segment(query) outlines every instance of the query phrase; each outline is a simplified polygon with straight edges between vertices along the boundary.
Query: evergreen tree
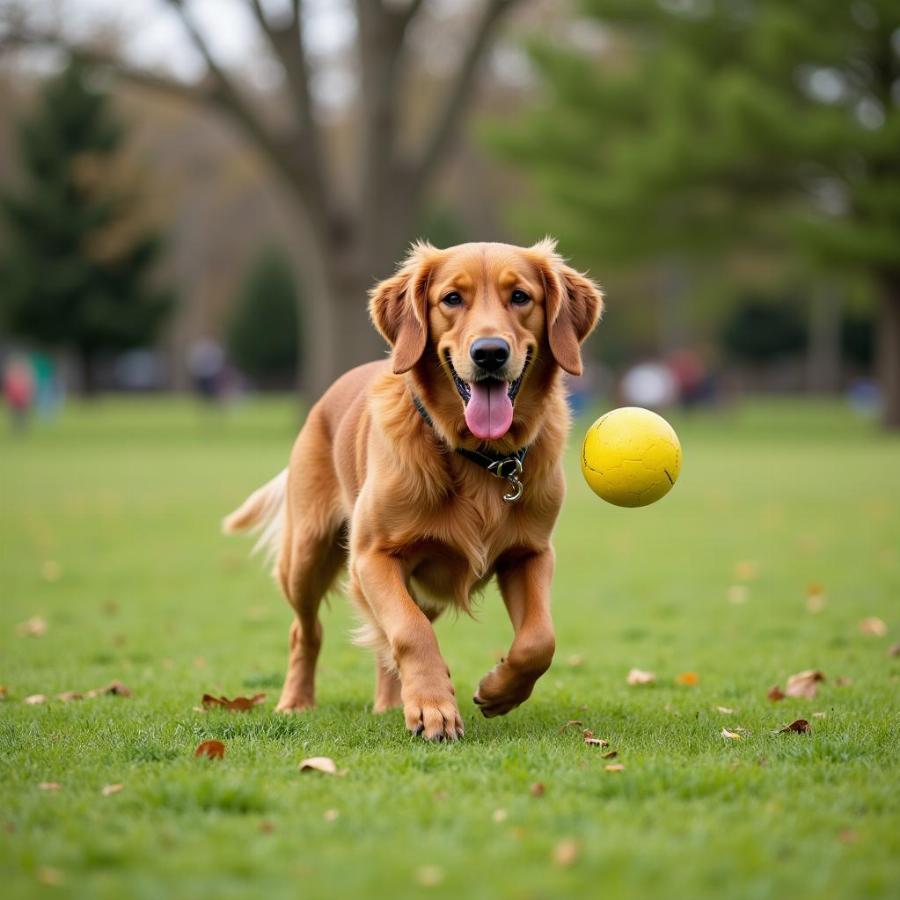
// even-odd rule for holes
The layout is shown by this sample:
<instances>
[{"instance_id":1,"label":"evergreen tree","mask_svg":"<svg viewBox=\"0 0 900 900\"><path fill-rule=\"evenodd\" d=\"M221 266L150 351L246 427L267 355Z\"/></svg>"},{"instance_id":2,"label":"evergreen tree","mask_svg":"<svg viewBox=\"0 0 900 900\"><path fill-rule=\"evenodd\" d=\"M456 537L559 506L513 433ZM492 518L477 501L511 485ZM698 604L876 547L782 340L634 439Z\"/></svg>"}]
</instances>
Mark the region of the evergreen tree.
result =
<instances>
[{"instance_id":1,"label":"evergreen tree","mask_svg":"<svg viewBox=\"0 0 900 900\"><path fill-rule=\"evenodd\" d=\"M516 127L494 137L501 150L530 169L548 199L551 224L579 254L606 264L627 263L675 251L712 255L737 247L788 248L826 278L840 272L865 271L881 296L881 367L887 425L900 428L900 97L900 5L894 0L790 0L582 0L587 21L606 29L614 49L599 59L542 43L533 54L546 83L546 102Z\"/></svg>"},{"instance_id":2,"label":"evergreen tree","mask_svg":"<svg viewBox=\"0 0 900 900\"><path fill-rule=\"evenodd\" d=\"M278 247L269 246L262 249L250 265L238 295L228 337L228 349L236 364L247 374L257 379L263 384L285 386L291 384L297 369L300 337L298 311L299 307L294 277L289 261Z\"/></svg>"},{"instance_id":3,"label":"evergreen tree","mask_svg":"<svg viewBox=\"0 0 900 900\"><path fill-rule=\"evenodd\" d=\"M150 276L162 245L158 234L134 221L134 198L109 187L110 175L125 138L125 129L110 108L108 96L91 88L76 63L45 85L37 112L20 126L19 141L25 185L19 193L7 193L1 198L6 220L4 251L0 264L2 316L9 331L43 346L74 350L80 361L85 391L94 389L97 356L149 343L155 336L173 302L169 293L155 286Z\"/></svg>"}]
</instances>

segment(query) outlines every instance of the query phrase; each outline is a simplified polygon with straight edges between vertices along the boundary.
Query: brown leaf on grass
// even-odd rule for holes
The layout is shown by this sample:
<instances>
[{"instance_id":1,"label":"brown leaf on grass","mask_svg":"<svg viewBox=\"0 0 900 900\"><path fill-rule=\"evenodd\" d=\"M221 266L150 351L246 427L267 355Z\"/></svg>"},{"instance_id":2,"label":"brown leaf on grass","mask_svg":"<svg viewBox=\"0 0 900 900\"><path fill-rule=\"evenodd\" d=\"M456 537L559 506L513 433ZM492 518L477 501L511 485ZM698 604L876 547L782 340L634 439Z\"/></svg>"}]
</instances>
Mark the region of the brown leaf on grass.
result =
<instances>
[{"instance_id":1,"label":"brown leaf on grass","mask_svg":"<svg viewBox=\"0 0 900 900\"><path fill-rule=\"evenodd\" d=\"M819 683L825 681L825 675L819 670L805 670L788 678L785 694L788 697L797 697L809 699L815 698Z\"/></svg>"},{"instance_id":2,"label":"brown leaf on grass","mask_svg":"<svg viewBox=\"0 0 900 900\"><path fill-rule=\"evenodd\" d=\"M209 694L204 694L201 703L204 708L220 707L230 711L238 711L245 712L264 702L266 695L265 693L258 693L249 698L245 697L237 697L233 699L229 699L224 696L217 697Z\"/></svg>"},{"instance_id":3,"label":"brown leaf on grass","mask_svg":"<svg viewBox=\"0 0 900 900\"><path fill-rule=\"evenodd\" d=\"M434 865L425 865L417 869L416 874L416 879L419 884L424 887L435 887L439 885L444 881L445 875L444 871L441 867Z\"/></svg>"},{"instance_id":4,"label":"brown leaf on grass","mask_svg":"<svg viewBox=\"0 0 900 900\"><path fill-rule=\"evenodd\" d=\"M318 771L330 775L337 775L338 771L334 760L329 757L312 757L303 760L299 765L300 771Z\"/></svg>"},{"instance_id":5,"label":"brown leaf on grass","mask_svg":"<svg viewBox=\"0 0 900 900\"><path fill-rule=\"evenodd\" d=\"M43 866L37 869L35 875L38 882L46 886L57 887L63 885L65 881L64 875L59 869Z\"/></svg>"},{"instance_id":6,"label":"brown leaf on grass","mask_svg":"<svg viewBox=\"0 0 900 900\"><path fill-rule=\"evenodd\" d=\"M721 706L716 706L715 709L720 713L724 715L731 715L736 711L732 708Z\"/></svg>"},{"instance_id":7,"label":"brown leaf on grass","mask_svg":"<svg viewBox=\"0 0 900 900\"><path fill-rule=\"evenodd\" d=\"M858 842L858 836L857 832L849 828L845 828L840 831L838 835L838 840L844 844L850 844Z\"/></svg>"},{"instance_id":8,"label":"brown leaf on grass","mask_svg":"<svg viewBox=\"0 0 900 900\"><path fill-rule=\"evenodd\" d=\"M846 676L841 676L836 678L834 683L838 687L845 687L853 685L853 678Z\"/></svg>"},{"instance_id":9,"label":"brown leaf on grass","mask_svg":"<svg viewBox=\"0 0 900 900\"><path fill-rule=\"evenodd\" d=\"M900 656L900 643L893 643L888 649L888 655L893 658ZM3 695L3 689L4 688L0 687L0 699Z\"/></svg>"},{"instance_id":10,"label":"brown leaf on grass","mask_svg":"<svg viewBox=\"0 0 900 900\"><path fill-rule=\"evenodd\" d=\"M615 758L619 755L617 750L612 750L603 754L602 754L601 758L606 760Z\"/></svg>"},{"instance_id":11,"label":"brown leaf on grass","mask_svg":"<svg viewBox=\"0 0 900 900\"><path fill-rule=\"evenodd\" d=\"M568 838L557 843L553 852L553 860L556 865L566 867L575 863L580 855L580 845L574 839Z\"/></svg>"},{"instance_id":12,"label":"brown leaf on grass","mask_svg":"<svg viewBox=\"0 0 900 900\"><path fill-rule=\"evenodd\" d=\"M210 759L220 759L224 757L225 751L225 745L221 741L215 740L207 740L198 745L194 753L195 757L206 757Z\"/></svg>"},{"instance_id":13,"label":"brown leaf on grass","mask_svg":"<svg viewBox=\"0 0 900 900\"><path fill-rule=\"evenodd\" d=\"M493 812L492 817L494 822L499 824L506 821L508 818L508 811L502 808L498 808Z\"/></svg>"},{"instance_id":14,"label":"brown leaf on grass","mask_svg":"<svg viewBox=\"0 0 900 900\"><path fill-rule=\"evenodd\" d=\"M529 790L532 797L540 797L544 796L546 790L545 785L541 782L537 782L532 784Z\"/></svg>"},{"instance_id":15,"label":"brown leaf on grass","mask_svg":"<svg viewBox=\"0 0 900 900\"><path fill-rule=\"evenodd\" d=\"M572 727L582 727L584 723L580 720L569 720L559 728L559 732L561 733Z\"/></svg>"},{"instance_id":16,"label":"brown leaf on grass","mask_svg":"<svg viewBox=\"0 0 900 900\"><path fill-rule=\"evenodd\" d=\"M324 811L323 816L324 821L330 823L336 821L340 814L338 809L330 808Z\"/></svg>"},{"instance_id":17,"label":"brown leaf on grass","mask_svg":"<svg viewBox=\"0 0 900 900\"><path fill-rule=\"evenodd\" d=\"M75 691L67 691L57 695L57 699L63 702L69 702L82 700L84 696L82 693Z\"/></svg>"},{"instance_id":18,"label":"brown leaf on grass","mask_svg":"<svg viewBox=\"0 0 900 900\"><path fill-rule=\"evenodd\" d=\"M734 731L731 731L723 727L721 731L721 737L726 739L733 740L742 740L742 735Z\"/></svg>"},{"instance_id":19,"label":"brown leaf on grass","mask_svg":"<svg viewBox=\"0 0 900 900\"><path fill-rule=\"evenodd\" d=\"M757 562L750 560L744 560L736 563L734 570L734 576L737 581L749 581L753 580L758 576L759 570L759 566Z\"/></svg>"},{"instance_id":20,"label":"brown leaf on grass","mask_svg":"<svg viewBox=\"0 0 900 900\"><path fill-rule=\"evenodd\" d=\"M886 623L881 619L877 617L868 617L861 620L858 625L860 633L876 637L882 637L886 635L888 628Z\"/></svg>"},{"instance_id":21,"label":"brown leaf on grass","mask_svg":"<svg viewBox=\"0 0 900 900\"><path fill-rule=\"evenodd\" d=\"M622 764L609 764L604 767L604 771L612 773L619 773L625 771L625 766Z\"/></svg>"},{"instance_id":22,"label":"brown leaf on grass","mask_svg":"<svg viewBox=\"0 0 900 900\"><path fill-rule=\"evenodd\" d=\"M120 783L112 783L104 786L101 791L103 797L111 796L120 792L124 789L124 785Z\"/></svg>"},{"instance_id":23,"label":"brown leaf on grass","mask_svg":"<svg viewBox=\"0 0 900 900\"><path fill-rule=\"evenodd\" d=\"M46 695L40 694L35 694L26 697L23 702L29 705L36 705L45 703L47 699Z\"/></svg>"},{"instance_id":24,"label":"brown leaf on grass","mask_svg":"<svg viewBox=\"0 0 900 900\"><path fill-rule=\"evenodd\" d=\"M38 785L38 789L44 791L57 791L61 789L60 783L56 782L40 782Z\"/></svg>"},{"instance_id":25,"label":"brown leaf on grass","mask_svg":"<svg viewBox=\"0 0 900 900\"><path fill-rule=\"evenodd\" d=\"M812 583L807 586L806 599L806 605L807 611L813 614L817 614L823 611L826 605L826 597L823 585L816 583Z\"/></svg>"},{"instance_id":26,"label":"brown leaf on grass","mask_svg":"<svg viewBox=\"0 0 900 900\"><path fill-rule=\"evenodd\" d=\"M696 686L699 682L699 677L696 672L686 671L688 672L683 672L678 675L675 680L677 684L687 686Z\"/></svg>"},{"instance_id":27,"label":"brown leaf on grass","mask_svg":"<svg viewBox=\"0 0 900 900\"><path fill-rule=\"evenodd\" d=\"M767 699L773 702L777 702L783 700L786 695L778 685L775 685L770 688L766 695Z\"/></svg>"},{"instance_id":28,"label":"brown leaf on grass","mask_svg":"<svg viewBox=\"0 0 900 900\"><path fill-rule=\"evenodd\" d=\"M15 626L18 637L41 637L46 634L48 626L46 620L40 616L35 616Z\"/></svg>"},{"instance_id":29,"label":"brown leaf on grass","mask_svg":"<svg viewBox=\"0 0 900 900\"><path fill-rule=\"evenodd\" d=\"M104 695L112 695L126 697L132 696L132 691L121 681L116 680L103 687L90 690L84 695L89 698L94 698Z\"/></svg>"},{"instance_id":30,"label":"brown leaf on grass","mask_svg":"<svg viewBox=\"0 0 900 900\"><path fill-rule=\"evenodd\" d=\"M8 696L8 688L4 685L0 685L0 700L5 700Z\"/></svg>"},{"instance_id":31,"label":"brown leaf on grass","mask_svg":"<svg viewBox=\"0 0 900 900\"><path fill-rule=\"evenodd\" d=\"M583 734L583 740L586 745L597 746L603 748L609 745L605 739L595 737L592 731L586 729Z\"/></svg>"},{"instance_id":32,"label":"brown leaf on grass","mask_svg":"<svg viewBox=\"0 0 900 900\"><path fill-rule=\"evenodd\" d=\"M727 593L728 602L733 605L740 605L745 604L749 596L749 590L747 586L742 584L737 584L729 586Z\"/></svg>"},{"instance_id":33,"label":"brown leaf on grass","mask_svg":"<svg viewBox=\"0 0 900 900\"><path fill-rule=\"evenodd\" d=\"M654 673L636 668L632 668L629 672L626 679L628 685L633 685L631 686L650 684L654 682L656 678Z\"/></svg>"},{"instance_id":34,"label":"brown leaf on grass","mask_svg":"<svg viewBox=\"0 0 900 900\"><path fill-rule=\"evenodd\" d=\"M260 833L265 834L270 834L274 832L275 828L275 823L270 820L262 820L259 824L258 829Z\"/></svg>"},{"instance_id":35,"label":"brown leaf on grass","mask_svg":"<svg viewBox=\"0 0 900 900\"><path fill-rule=\"evenodd\" d=\"M804 719L797 719L772 733L778 734L785 733L806 733L810 732L810 726L808 721Z\"/></svg>"},{"instance_id":36,"label":"brown leaf on grass","mask_svg":"<svg viewBox=\"0 0 900 900\"><path fill-rule=\"evenodd\" d=\"M568 657L566 661L569 667L574 668L578 668L584 665L585 659L583 655L579 654L573 654Z\"/></svg>"}]
</instances>

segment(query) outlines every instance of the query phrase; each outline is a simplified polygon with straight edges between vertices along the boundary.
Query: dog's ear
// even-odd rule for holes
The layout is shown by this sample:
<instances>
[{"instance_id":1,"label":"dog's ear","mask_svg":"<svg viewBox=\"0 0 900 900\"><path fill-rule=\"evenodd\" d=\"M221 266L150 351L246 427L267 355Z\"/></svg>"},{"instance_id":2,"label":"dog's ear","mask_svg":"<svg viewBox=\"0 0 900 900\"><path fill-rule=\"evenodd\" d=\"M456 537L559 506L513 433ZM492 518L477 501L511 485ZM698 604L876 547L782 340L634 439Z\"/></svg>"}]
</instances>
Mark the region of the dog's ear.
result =
<instances>
[{"instance_id":1,"label":"dog's ear","mask_svg":"<svg viewBox=\"0 0 900 900\"><path fill-rule=\"evenodd\" d=\"M551 351L557 363L569 374L578 375L582 374L582 365L580 347L597 323L603 310L603 295L601 290L590 278L567 265L557 252L555 241L547 238L530 248L541 273L544 288L548 338Z\"/></svg>"},{"instance_id":2,"label":"dog's ear","mask_svg":"<svg viewBox=\"0 0 900 900\"><path fill-rule=\"evenodd\" d=\"M432 265L438 252L432 245L420 241L413 245L408 256L394 275L378 284L370 293L369 311L373 322L377 329L393 348L392 357L393 370L395 374L401 374L409 370L418 362L425 350L428 335L427 294Z\"/></svg>"}]
</instances>

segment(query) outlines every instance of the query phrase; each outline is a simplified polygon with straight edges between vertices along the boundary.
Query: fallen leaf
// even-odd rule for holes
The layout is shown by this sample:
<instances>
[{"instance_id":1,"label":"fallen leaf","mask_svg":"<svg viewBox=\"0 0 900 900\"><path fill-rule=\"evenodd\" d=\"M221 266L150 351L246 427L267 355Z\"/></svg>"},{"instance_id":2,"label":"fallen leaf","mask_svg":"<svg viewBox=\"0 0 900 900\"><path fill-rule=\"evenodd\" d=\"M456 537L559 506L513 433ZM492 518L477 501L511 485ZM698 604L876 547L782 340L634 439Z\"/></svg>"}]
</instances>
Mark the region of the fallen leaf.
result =
<instances>
[{"instance_id":1,"label":"fallen leaf","mask_svg":"<svg viewBox=\"0 0 900 900\"><path fill-rule=\"evenodd\" d=\"M82 693L75 691L67 691L57 695L57 699L63 702L68 702L82 700L84 696Z\"/></svg>"},{"instance_id":2,"label":"fallen leaf","mask_svg":"<svg viewBox=\"0 0 900 900\"><path fill-rule=\"evenodd\" d=\"M585 745L596 746L603 748L608 746L610 744L604 739L598 738L587 732L583 738Z\"/></svg>"},{"instance_id":3,"label":"fallen leaf","mask_svg":"<svg viewBox=\"0 0 900 900\"><path fill-rule=\"evenodd\" d=\"M859 623L859 631L863 634L878 637L882 637L886 635L888 628L886 623L881 619L877 617L868 617L863 619Z\"/></svg>"},{"instance_id":4,"label":"fallen leaf","mask_svg":"<svg viewBox=\"0 0 900 900\"><path fill-rule=\"evenodd\" d=\"M267 834L271 834L275 829L275 823L270 820L262 820L259 824L258 829L260 833Z\"/></svg>"},{"instance_id":5,"label":"fallen leaf","mask_svg":"<svg viewBox=\"0 0 900 900\"><path fill-rule=\"evenodd\" d=\"M426 865L417 869L416 874L416 879L421 886L426 887L434 887L440 885L444 879L444 872L441 867L434 865Z\"/></svg>"},{"instance_id":6,"label":"fallen leaf","mask_svg":"<svg viewBox=\"0 0 900 900\"><path fill-rule=\"evenodd\" d=\"M798 719L772 733L780 734L792 732L797 733L806 733L810 732L810 726L808 721L804 719Z\"/></svg>"},{"instance_id":7,"label":"fallen leaf","mask_svg":"<svg viewBox=\"0 0 900 900\"><path fill-rule=\"evenodd\" d=\"M38 785L38 789L44 791L57 791L61 789L60 783L56 782L40 782Z\"/></svg>"},{"instance_id":8,"label":"fallen leaf","mask_svg":"<svg viewBox=\"0 0 900 900\"><path fill-rule=\"evenodd\" d=\"M737 581L753 581L758 575L759 567L757 562L750 560L744 560L736 563L734 570L734 576Z\"/></svg>"},{"instance_id":9,"label":"fallen leaf","mask_svg":"<svg viewBox=\"0 0 900 900\"><path fill-rule=\"evenodd\" d=\"M785 695L789 697L800 697L808 699L812 699L816 696L819 683L825 681L825 675L819 670L805 670L788 678Z\"/></svg>"},{"instance_id":10,"label":"fallen leaf","mask_svg":"<svg viewBox=\"0 0 900 900\"><path fill-rule=\"evenodd\" d=\"M740 605L747 602L749 595L749 588L745 585L736 584L729 587L727 593L728 602L733 605Z\"/></svg>"},{"instance_id":11,"label":"fallen leaf","mask_svg":"<svg viewBox=\"0 0 900 900\"><path fill-rule=\"evenodd\" d=\"M656 677L654 673L636 668L632 668L627 675L627 684L632 685L639 685L650 684L654 682Z\"/></svg>"},{"instance_id":12,"label":"fallen leaf","mask_svg":"<svg viewBox=\"0 0 900 900\"><path fill-rule=\"evenodd\" d=\"M225 751L225 746L221 741L215 740L207 740L198 745L194 753L195 757L200 757L204 756L213 759L220 759L224 757Z\"/></svg>"},{"instance_id":13,"label":"fallen leaf","mask_svg":"<svg viewBox=\"0 0 900 900\"><path fill-rule=\"evenodd\" d=\"M41 637L45 635L48 627L46 620L40 616L35 616L15 626L18 637Z\"/></svg>"},{"instance_id":14,"label":"fallen leaf","mask_svg":"<svg viewBox=\"0 0 900 900\"><path fill-rule=\"evenodd\" d=\"M566 867L575 863L580 855L580 846L574 839L568 838L559 842L555 847L553 853L553 860L557 865Z\"/></svg>"},{"instance_id":15,"label":"fallen leaf","mask_svg":"<svg viewBox=\"0 0 900 900\"><path fill-rule=\"evenodd\" d=\"M783 700L786 695L778 685L775 685L770 688L766 695L767 699L773 702L777 702Z\"/></svg>"},{"instance_id":16,"label":"fallen leaf","mask_svg":"<svg viewBox=\"0 0 900 900\"><path fill-rule=\"evenodd\" d=\"M0 700L5 700L8 696L8 688L4 685L0 685Z\"/></svg>"},{"instance_id":17,"label":"fallen leaf","mask_svg":"<svg viewBox=\"0 0 900 900\"><path fill-rule=\"evenodd\" d=\"M62 569L58 562L49 558L43 562L41 566L41 574L46 582L53 583L59 580L62 575Z\"/></svg>"},{"instance_id":18,"label":"fallen leaf","mask_svg":"<svg viewBox=\"0 0 900 900\"><path fill-rule=\"evenodd\" d=\"M834 683L838 687L845 687L849 686L853 684L853 678L846 676L841 676L836 678Z\"/></svg>"},{"instance_id":19,"label":"fallen leaf","mask_svg":"<svg viewBox=\"0 0 900 900\"><path fill-rule=\"evenodd\" d=\"M840 831L838 835L838 839L841 843L848 844L854 843L858 841L858 834L853 829L845 828Z\"/></svg>"},{"instance_id":20,"label":"fallen leaf","mask_svg":"<svg viewBox=\"0 0 900 900\"><path fill-rule=\"evenodd\" d=\"M124 789L124 785L120 783L115 783L111 784L108 784L103 787L101 791L102 795L106 797L119 793Z\"/></svg>"},{"instance_id":21,"label":"fallen leaf","mask_svg":"<svg viewBox=\"0 0 900 900\"><path fill-rule=\"evenodd\" d=\"M824 588L820 583L812 583L807 586L806 607L810 613L817 614L823 611L826 605L826 598Z\"/></svg>"},{"instance_id":22,"label":"fallen leaf","mask_svg":"<svg viewBox=\"0 0 900 900\"><path fill-rule=\"evenodd\" d=\"M530 794L534 797L540 797L544 796L545 792L545 785L541 782L536 782L531 785L530 790Z\"/></svg>"},{"instance_id":23,"label":"fallen leaf","mask_svg":"<svg viewBox=\"0 0 900 900\"><path fill-rule=\"evenodd\" d=\"M334 760L328 757L313 757L302 760L299 766L300 771L319 771L331 775L337 775L337 768Z\"/></svg>"},{"instance_id":24,"label":"fallen leaf","mask_svg":"<svg viewBox=\"0 0 900 900\"><path fill-rule=\"evenodd\" d=\"M683 672L676 676L676 683L687 686L694 686L698 684L699 680L698 674L694 672L689 671L687 672Z\"/></svg>"},{"instance_id":25,"label":"fallen leaf","mask_svg":"<svg viewBox=\"0 0 900 900\"><path fill-rule=\"evenodd\" d=\"M47 700L46 695L40 694L35 694L26 697L23 702L26 704L31 705L44 704Z\"/></svg>"},{"instance_id":26,"label":"fallen leaf","mask_svg":"<svg viewBox=\"0 0 900 900\"><path fill-rule=\"evenodd\" d=\"M104 695L111 695L127 697L131 696L132 692L125 684L117 680L103 687L91 690L86 692L85 696L91 698Z\"/></svg>"},{"instance_id":27,"label":"fallen leaf","mask_svg":"<svg viewBox=\"0 0 900 900\"><path fill-rule=\"evenodd\" d=\"M573 654L568 657L567 662L568 665L573 668L578 668L584 665L585 659L583 655L579 654Z\"/></svg>"},{"instance_id":28,"label":"fallen leaf","mask_svg":"<svg viewBox=\"0 0 900 900\"><path fill-rule=\"evenodd\" d=\"M500 824L508 819L508 811L502 808L494 811L492 817L494 822Z\"/></svg>"},{"instance_id":29,"label":"fallen leaf","mask_svg":"<svg viewBox=\"0 0 900 900\"><path fill-rule=\"evenodd\" d=\"M54 887L61 886L64 882L64 875L60 870L49 867L41 867L36 870L36 877L39 882L44 885Z\"/></svg>"},{"instance_id":30,"label":"fallen leaf","mask_svg":"<svg viewBox=\"0 0 900 900\"><path fill-rule=\"evenodd\" d=\"M900 656L900 643L894 643L889 647L888 652L889 657L896 657ZM4 696L2 687L0 689L0 697Z\"/></svg>"},{"instance_id":31,"label":"fallen leaf","mask_svg":"<svg viewBox=\"0 0 900 900\"><path fill-rule=\"evenodd\" d=\"M233 699L229 699L224 696L216 697L209 694L204 694L201 703L204 708L221 707L230 711L240 711L245 712L260 704L265 700L266 693L258 693L249 698L245 697L237 697Z\"/></svg>"},{"instance_id":32,"label":"fallen leaf","mask_svg":"<svg viewBox=\"0 0 900 900\"><path fill-rule=\"evenodd\" d=\"M622 764L609 764L604 766L604 770L611 773L617 773L625 771L625 766Z\"/></svg>"},{"instance_id":33,"label":"fallen leaf","mask_svg":"<svg viewBox=\"0 0 900 900\"><path fill-rule=\"evenodd\" d=\"M618 756L618 750L612 750L608 752L601 755L601 759L612 759Z\"/></svg>"},{"instance_id":34,"label":"fallen leaf","mask_svg":"<svg viewBox=\"0 0 900 900\"><path fill-rule=\"evenodd\" d=\"M560 726L559 731L560 733L571 727L582 727L584 723L580 720L568 720L564 725Z\"/></svg>"},{"instance_id":35,"label":"fallen leaf","mask_svg":"<svg viewBox=\"0 0 900 900\"><path fill-rule=\"evenodd\" d=\"M339 816L339 810L331 808L326 810L323 814L323 820L330 823L336 821Z\"/></svg>"},{"instance_id":36,"label":"fallen leaf","mask_svg":"<svg viewBox=\"0 0 900 900\"><path fill-rule=\"evenodd\" d=\"M742 740L741 734L729 730L723 727L721 731L721 737L731 740Z\"/></svg>"},{"instance_id":37,"label":"fallen leaf","mask_svg":"<svg viewBox=\"0 0 900 900\"><path fill-rule=\"evenodd\" d=\"M721 706L716 706L715 709L720 713L726 715L730 715L736 711L732 708Z\"/></svg>"}]
</instances>

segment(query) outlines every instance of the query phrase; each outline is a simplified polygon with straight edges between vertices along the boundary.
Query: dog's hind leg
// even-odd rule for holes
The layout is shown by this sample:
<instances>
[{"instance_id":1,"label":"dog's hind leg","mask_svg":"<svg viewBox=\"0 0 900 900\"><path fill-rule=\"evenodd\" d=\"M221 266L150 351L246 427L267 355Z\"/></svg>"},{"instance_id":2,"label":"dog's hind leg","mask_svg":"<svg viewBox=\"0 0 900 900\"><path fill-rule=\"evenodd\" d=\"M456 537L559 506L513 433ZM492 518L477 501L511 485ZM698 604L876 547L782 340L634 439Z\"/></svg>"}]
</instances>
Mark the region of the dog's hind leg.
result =
<instances>
[{"instance_id":1,"label":"dog's hind leg","mask_svg":"<svg viewBox=\"0 0 900 900\"><path fill-rule=\"evenodd\" d=\"M311 415L295 447L295 455L301 456L304 464L292 466L287 488L283 541L276 568L276 575L296 617L290 628L290 650L286 678L276 709L281 712L295 712L315 705L315 671L322 641L322 628L319 618L319 606L346 559L346 554L336 479L327 460L328 442L319 422Z\"/></svg>"}]
</instances>

